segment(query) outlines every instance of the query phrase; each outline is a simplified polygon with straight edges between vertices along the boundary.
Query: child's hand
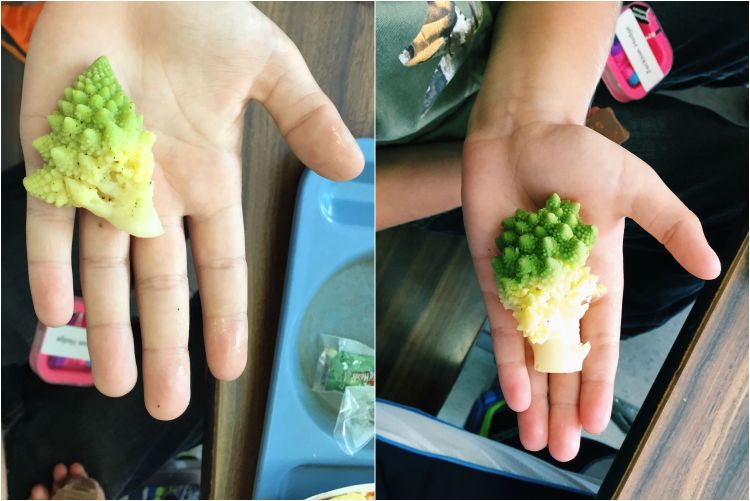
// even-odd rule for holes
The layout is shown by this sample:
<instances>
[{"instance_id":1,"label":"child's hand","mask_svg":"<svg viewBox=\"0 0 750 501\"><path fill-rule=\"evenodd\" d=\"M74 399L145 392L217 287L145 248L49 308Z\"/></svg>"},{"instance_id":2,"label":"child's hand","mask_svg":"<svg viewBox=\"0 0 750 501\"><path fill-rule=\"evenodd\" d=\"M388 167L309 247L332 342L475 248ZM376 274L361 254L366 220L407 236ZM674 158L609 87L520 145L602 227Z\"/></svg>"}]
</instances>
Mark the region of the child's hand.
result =
<instances>
[{"instance_id":1,"label":"child's hand","mask_svg":"<svg viewBox=\"0 0 750 501\"><path fill-rule=\"evenodd\" d=\"M104 395L119 396L131 390L137 377L129 310L130 255L134 269L143 341L143 368L146 408L157 419L173 419L185 411L190 395L188 345L188 290L183 217L187 217L202 297L207 363L217 379L231 380L242 374L246 361L247 333L247 277L241 197L241 146L244 109L250 99L259 100L271 114L284 137L300 160L327 178L342 180L356 176L363 167L363 156L332 103L318 87L295 45L269 20L248 3L50 3L45 6L34 31L26 65L20 129L28 173L43 165L30 142L50 130L47 120L66 86L97 57L107 55L123 88L145 119L145 127L155 133L155 203L166 233L153 239L132 238L87 211L80 211L81 275L87 311L89 347L96 386ZM65 324L72 316L73 294L70 254L75 209L60 209L29 196L27 218L27 248L31 290L37 315L44 324L55 326Z\"/></svg>"},{"instance_id":2,"label":"child's hand","mask_svg":"<svg viewBox=\"0 0 750 501\"><path fill-rule=\"evenodd\" d=\"M622 247L625 216L631 217L663 243L687 270L704 279L718 276L721 264L705 240L699 221L664 184L647 164L606 138L583 126L588 107L608 54L620 5L615 2L553 3L512 2L505 6L495 31L495 41L477 100L471 115L463 159L462 198L467 236L491 323L502 391L510 407L519 412L519 433L524 446L535 451L548 445L553 458L564 461L574 458L579 448L581 427L594 434L603 431L609 421L618 355L623 282ZM512 215L517 207L536 210L553 193L580 202L583 221L598 226L600 236L587 262L607 289L607 294L593 304L580 323L582 340L592 344L581 373L544 375L533 370L530 350L510 312L504 310L499 301L490 260L496 253L494 240L501 232L501 220Z\"/></svg>"},{"instance_id":3,"label":"child's hand","mask_svg":"<svg viewBox=\"0 0 750 501\"><path fill-rule=\"evenodd\" d=\"M539 450L548 445L551 455L562 462L575 458L579 448L581 427L592 433L602 433L610 418L618 355L623 284L622 253L624 218L629 216L665 245L679 263L697 277L713 279L720 273L720 263L706 241L698 218L669 190L649 166L627 151L599 134L580 125L531 121L504 134L487 132L480 126L474 127L465 144L462 190L465 223L472 256L489 315L501 387L508 405L518 413L520 439L527 449ZM588 260L593 272L607 288L606 295L593 303L581 322L581 342L591 341L591 350L580 373L546 375L535 371L530 347L519 331L511 312L504 310L499 300L490 259L497 254L495 239L501 232L501 221L513 214L517 207L534 211L543 206L547 197L555 192L563 198L580 201L582 220L599 228L599 238Z\"/></svg>"}]
</instances>

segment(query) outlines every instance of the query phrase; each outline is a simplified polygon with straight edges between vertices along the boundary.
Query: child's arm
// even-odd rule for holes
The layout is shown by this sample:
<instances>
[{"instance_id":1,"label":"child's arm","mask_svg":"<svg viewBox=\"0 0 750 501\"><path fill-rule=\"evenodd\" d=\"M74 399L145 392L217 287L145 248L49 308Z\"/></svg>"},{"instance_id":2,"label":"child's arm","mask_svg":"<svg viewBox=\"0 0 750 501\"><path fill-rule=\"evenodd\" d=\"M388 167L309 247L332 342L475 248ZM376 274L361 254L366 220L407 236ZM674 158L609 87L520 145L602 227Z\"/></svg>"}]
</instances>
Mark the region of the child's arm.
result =
<instances>
[{"instance_id":1,"label":"child's arm","mask_svg":"<svg viewBox=\"0 0 750 501\"><path fill-rule=\"evenodd\" d=\"M457 142L410 145L399 145L377 148L376 229L381 230L450 210L460 206L461 167L462 143Z\"/></svg>"}]
</instances>

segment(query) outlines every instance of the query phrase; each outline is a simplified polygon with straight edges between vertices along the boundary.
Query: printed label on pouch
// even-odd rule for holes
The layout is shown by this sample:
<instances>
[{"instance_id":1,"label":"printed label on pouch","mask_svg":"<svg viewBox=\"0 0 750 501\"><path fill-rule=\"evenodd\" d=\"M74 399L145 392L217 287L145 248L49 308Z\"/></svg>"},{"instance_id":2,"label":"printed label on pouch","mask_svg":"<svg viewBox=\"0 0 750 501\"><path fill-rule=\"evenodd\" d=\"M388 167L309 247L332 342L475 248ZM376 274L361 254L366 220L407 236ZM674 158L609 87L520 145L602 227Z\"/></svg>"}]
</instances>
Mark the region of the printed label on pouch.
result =
<instances>
[{"instance_id":1,"label":"printed label on pouch","mask_svg":"<svg viewBox=\"0 0 750 501\"><path fill-rule=\"evenodd\" d=\"M621 44L626 55L646 92L648 92L654 87L664 78L664 74L659 65L645 37L642 32L634 13L629 8L619 16L616 27L616 35Z\"/></svg>"},{"instance_id":2,"label":"printed label on pouch","mask_svg":"<svg viewBox=\"0 0 750 501\"><path fill-rule=\"evenodd\" d=\"M81 327L67 325L62 327L52 328L48 328L40 351L43 355L63 357L88 361L90 360L87 344L86 329Z\"/></svg>"}]
</instances>

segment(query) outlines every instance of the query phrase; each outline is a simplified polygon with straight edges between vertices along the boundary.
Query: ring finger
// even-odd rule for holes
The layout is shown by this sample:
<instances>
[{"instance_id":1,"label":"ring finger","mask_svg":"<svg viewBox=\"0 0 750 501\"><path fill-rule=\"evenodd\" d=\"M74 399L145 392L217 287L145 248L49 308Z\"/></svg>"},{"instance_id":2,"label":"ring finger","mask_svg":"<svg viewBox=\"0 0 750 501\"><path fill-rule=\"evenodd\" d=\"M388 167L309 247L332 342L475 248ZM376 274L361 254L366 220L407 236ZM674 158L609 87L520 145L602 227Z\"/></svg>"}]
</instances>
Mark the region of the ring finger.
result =
<instances>
[{"instance_id":1,"label":"ring finger","mask_svg":"<svg viewBox=\"0 0 750 501\"><path fill-rule=\"evenodd\" d=\"M130 236L86 210L80 210L80 251L81 279L86 311L88 345L91 358L95 386L104 394L112 397L121 396L129 392L135 384L137 377L132 331L130 321L130 269L128 257Z\"/></svg>"},{"instance_id":2,"label":"ring finger","mask_svg":"<svg viewBox=\"0 0 750 501\"><path fill-rule=\"evenodd\" d=\"M552 456L559 461L569 461L576 456L580 447L581 427L579 416L579 404L580 372L561 374L549 374L549 399L550 403L549 426L549 451Z\"/></svg>"},{"instance_id":3,"label":"ring finger","mask_svg":"<svg viewBox=\"0 0 750 501\"><path fill-rule=\"evenodd\" d=\"M539 372L534 369L533 353L529 344L524 340L526 355L526 363L531 385L531 404L527 410L518 414L519 437L523 445L527 450L534 451L540 450L547 446L548 436L549 407L547 394L548 386L548 374Z\"/></svg>"}]
</instances>

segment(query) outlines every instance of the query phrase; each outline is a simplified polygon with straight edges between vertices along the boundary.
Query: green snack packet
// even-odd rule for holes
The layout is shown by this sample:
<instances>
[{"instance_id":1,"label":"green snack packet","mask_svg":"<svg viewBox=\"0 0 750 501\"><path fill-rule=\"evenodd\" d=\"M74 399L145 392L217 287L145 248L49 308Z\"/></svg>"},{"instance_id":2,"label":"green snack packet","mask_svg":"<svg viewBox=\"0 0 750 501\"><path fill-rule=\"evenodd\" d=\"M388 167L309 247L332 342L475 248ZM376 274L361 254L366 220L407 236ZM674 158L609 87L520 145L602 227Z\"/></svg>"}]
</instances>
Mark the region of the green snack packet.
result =
<instances>
[{"instance_id":1,"label":"green snack packet","mask_svg":"<svg viewBox=\"0 0 750 501\"><path fill-rule=\"evenodd\" d=\"M327 335L323 335L322 339L324 347L319 357L314 386L314 391L333 391L344 392L348 386L361 386L374 385L375 363L373 350L365 345L354 340Z\"/></svg>"}]
</instances>

